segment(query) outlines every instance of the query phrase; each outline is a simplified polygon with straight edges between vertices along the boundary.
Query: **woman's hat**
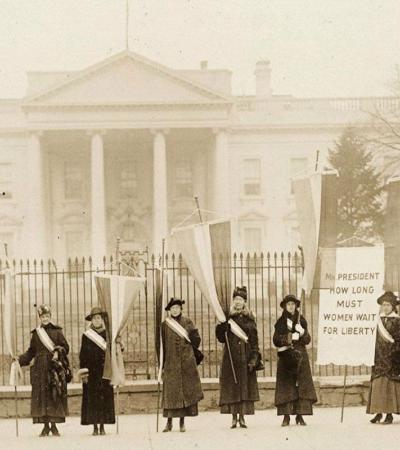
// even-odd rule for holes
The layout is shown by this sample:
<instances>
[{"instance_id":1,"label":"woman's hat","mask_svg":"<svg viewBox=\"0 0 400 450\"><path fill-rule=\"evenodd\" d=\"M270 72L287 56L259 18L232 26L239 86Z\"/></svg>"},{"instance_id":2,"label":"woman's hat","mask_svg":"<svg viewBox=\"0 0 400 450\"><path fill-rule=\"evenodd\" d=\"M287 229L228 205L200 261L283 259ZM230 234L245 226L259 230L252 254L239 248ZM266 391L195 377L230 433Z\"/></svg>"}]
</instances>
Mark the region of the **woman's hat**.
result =
<instances>
[{"instance_id":1,"label":"woman's hat","mask_svg":"<svg viewBox=\"0 0 400 450\"><path fill-rule=\"evenodd\" d=\"M288 302L293 302L296 304L296 308L298 308L299 307L301 303L299 299L294 295L292 294L288 294L290 295L286 295L282 301L281 300L280 306L283 310Z\"/></svg>"},{"instance_id":2,"label":"woman's hat","mask_svg":"<svg viewBox=\"0 0 400 450\"><path fill-rule=\"evenodd\" d=\"M93 307L89 315L88 314L85 318L86 321L91 321L93 316L96 315L101 315L103 318L104 314L104 313L100 307L96 306L97 307Z\"/></svg>"},{"instance_id":3,"label":"woman's hat","mask_svg":"<svg viewBox=\"0 0 400 450\"><path fill-rule=\"evenodd\" d=\"M51 316L51 310L50 306L44 304L37 306L37 312L39 317L40 317L44 314L50 314Z\"/></svg>"},{"instance_id":4,"label":"woman's hat","mask_svg":"<svg viewBox=\"0 0 400 450\"><path fill-rule=\"evenodd\" d=\"M165 310L168 311L170 310L172 306L177 305L181 306L181 308L184 303L185 305L185 301L180 299L175 298L171 298L168 304L166 305Z\"/></svg>"},{"instance_id":5,"label":"woman's hat","mask_svg":"<svg viewBox=\"0 0 400 450\"><path fill-rule=\"evenodd\" d=\"M238 296L242 298L246 301L247 301L247 290L246 286L241 286L243 287L236 287L233 292L233 298L237 297Z\"/></svg>"},{"instance_id":6,"label":"woman's hat","mask_svg":"<svg viewBox=\"0 0 400 450\"><path fill-rule=\"evenodd\" d=\"M399 303L398 298L394 293L390 291L386 291L385 293L380 296L377 300L377 303L381 305L382 305L383 302L387 302L391 303L393 307L395 307L400 304Z\"/></svg>"}]
</instances>

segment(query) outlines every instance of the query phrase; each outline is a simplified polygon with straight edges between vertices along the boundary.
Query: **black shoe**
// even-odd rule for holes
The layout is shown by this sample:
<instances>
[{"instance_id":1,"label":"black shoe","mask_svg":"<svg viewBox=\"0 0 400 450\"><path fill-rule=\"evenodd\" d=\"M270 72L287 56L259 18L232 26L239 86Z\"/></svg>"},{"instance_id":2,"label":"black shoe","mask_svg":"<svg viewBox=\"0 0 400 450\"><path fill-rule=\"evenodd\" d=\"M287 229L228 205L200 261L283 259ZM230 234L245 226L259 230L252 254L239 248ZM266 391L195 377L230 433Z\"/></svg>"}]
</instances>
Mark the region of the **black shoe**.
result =
<instances>
[{"instance_id":1,"label":"black shoe","mask_svg":"<svg viewBox=\"0 0 400 450\"><path fill-rule=\"evenodd\" d=\"M299 425L305 426L306 424L302 416L303 415L298 414L297 416L296 414L296 424Z\"/></svg>"},{"instance_id":2,"label":"black shoe","mask_svg":"<svg viewBox=\"0 0 400 450\"><path fill-rule=\"evenodd\" d=\"M284 415L284 417L283 421L281 425L282 427L287 426L289 426L290 422L290 416L288 415Z\"/></svg>"},{"instance_id":3,"label":"black shoe","mask_svg":"<svg viewBox=\"0 0 400 450\"><path fill-rule=\"evenodd\" d=\"M232 419L232 424L230 428L233 429L237 427L237 423L238 421L237 416L233 416Z\"/></svg>"},{"instance_id":4,"label":"black shoe","mask_svg":"<svg viewBox=\"0 0 400 450\"><path fill-rule=\"evenodd\" d=\"M50 429L51 432L53 436L58 436L59 438L60 434L55 424L52 424L51 428Z\"/></svg>"},{"instance_id":5,"label":"black shoe","mask_svg":"<svg viewBox=\"0 0 400 450\"><path fill-rule=\"evenodd\" d=\"M171 421L169 420L168 420L166 425L163 431L164 432L170 432L172 429L172 419Z\"/></svg>"},{"instance_id":6,"label":"black shoe","mask_svg":"<svg viewBox=\"0 0 400 450\"><path fill-rule=\"evenodd\" d=\"M247 428L247 426L245 422L245 420L243 416L239 416L239 422L240 428Z\"/></svg>"},{"instance_id":7,"label":"black shoe","mask_svg":"<svg viewBox=\"0 0 400 450\"><path fill-rule=\"evenodd\" d=\"M391 414L387 414L384 421L383 420L383 424L392 424L393 422L393 415Z\"/></svg>"},{"instance_id":8,"label":"black shoe","mask_svg":"<svg viewBox=\"0 0 400 450\"><path fill-rule=\"evenodd\" d=\"M381 413L379 413L375 415L374 418L373 418L369 421L374 424L380 422L382 418L383 417Z\"/></svg>"},{"instance_id":9,"label":"black shoe","mask_svg":"<svg viewBox=\"0 0 400 450\"><path fill-rule=\"evenodd\" d=\"M100 426L100 435L104 435L106 434L105 431L104 426L102 423Z\"/></svg>"},{"instance_id":10,"label":"black shoe","mask_svg":"<svg viewBox=\"0 0 400 450\"><path fill-rule=\"evenodd\" d=\"M48 425L45 425L40 434L39 433L39 437L45 437L49 435L50 429Z\"/></svg>"}]
</instances>

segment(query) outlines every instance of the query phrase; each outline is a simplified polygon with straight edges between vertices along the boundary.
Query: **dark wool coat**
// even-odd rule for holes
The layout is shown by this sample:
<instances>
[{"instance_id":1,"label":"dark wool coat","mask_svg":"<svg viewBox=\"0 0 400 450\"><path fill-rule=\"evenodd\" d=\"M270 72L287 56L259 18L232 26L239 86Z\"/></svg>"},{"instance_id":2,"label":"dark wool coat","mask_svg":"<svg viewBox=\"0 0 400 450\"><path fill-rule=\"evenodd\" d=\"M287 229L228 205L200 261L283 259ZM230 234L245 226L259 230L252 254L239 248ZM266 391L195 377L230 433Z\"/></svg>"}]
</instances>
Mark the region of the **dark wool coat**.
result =
<instances>
[{"instance_id":1,"label":"dark wool coat","mask_svg":"<svg viewBox=\"0 0 400 450\"><path fill-rule=\"evenodd\" d=\"M162 326L162 335L164 354L163 381L163 405L164 409L178 409L197 404L203 397L200 379L194 354L192 345L169 328L167 324L163 321ZM184 328L188 331L190 339L194 346L199 347L201 340L198 331L190 319L182 316L175 319Z\"/></svg>"},{"instance_id":2,"label":"dark wool coat","mask_svg":"<svg viewBox=\"0 0 400 450\"><path fill-rule=\"evenodd\" d=\"M58 423L65 422L65 418L68 412L66 389L63 397L54 398L50 383L51 379L50 371L52 367L51 362L53 355L41 342L36 330L32 330L30 345L27 351L19 357L20 366L27 366L34 358L34 362L30 369L30 378L32 387L31 408L31 414L34 423L54 422ZM69 351L69 346L62 332L62 328L56 325L50 323L44 327L47 333L55 345L63 348L67 355Z\"/></svg>"},{"instance_id":3,"label":"dark wool coat","mask_svg":"<svg viewBox=\"0 0 400 450\"><path fill-rule=\"evenodd\" d=\"M111 424L115 423L114 395L112 386L109 380L102 379L105 360L105 352L83 333L80 354L80 368L85 368L89 369L88 383L83 383L83 391L81 413L81 425L98 424ZM98 334L106 340L106 331L104 330Z\"/></svg>"},{"instance_id":4,"label":"dark wool coat","mask_svg":"<svg viewBox=\"0 0 400 450\"><path fill-rule=\"evenodd\" d=\"M259 395L256 371L249 372L248 363L256 363L259 349L258 344L258 338L256 324L254 317L250 311L245 313L231 314L229 318L231 318L239 325L249 338L246 344L230 331L227 334L231 351L233 363L235 370L238 383L235 384L228 352L226 344L224 347L220 374L220 393L219 406L246 401L259 401ZM219 342L225 343L224 323L216 326L216 336Z\"/></svg>"},{"instance_id":5,"label":"dark wool coat","mask_svg":"<svg viewBox=\"0 0 400 450\"><path fill-rule=\"evenodd\" d=\"M392 316L383 321L384 326L395 341L394 343L386 342L382 337L378 330L376 337L374 364L371 374L371 380L383 376L395 381L400 381L400 363L399 359L400 345L400 316Z\"/></svg>"},{"instance_id":6,"label":"dark wool coat","mask_svg":"<svg viewBox=\"0 0 400 450\"><path fill-rule=\"evenodd\" d=\"M317 402L317 398L313 382L309 360L306 347L311 341L311 337L308 331L308 327L307 322L303 316L300 316L297 311L293 317L285 311L275 324L275 329L273 338L273 342L276 347L288 346L291 340L291 336L294 331L295 324L299 322L305 331L298 341L293 341L293 347L302 352L302 360L297 375L287 371L282 358L278 356L275 397L275 406L281 405L299 399L309 400L313 403ZM287 319L289 316L293 322L292 332L289 332L287 325Z\"/></svg>"}]
</instances>

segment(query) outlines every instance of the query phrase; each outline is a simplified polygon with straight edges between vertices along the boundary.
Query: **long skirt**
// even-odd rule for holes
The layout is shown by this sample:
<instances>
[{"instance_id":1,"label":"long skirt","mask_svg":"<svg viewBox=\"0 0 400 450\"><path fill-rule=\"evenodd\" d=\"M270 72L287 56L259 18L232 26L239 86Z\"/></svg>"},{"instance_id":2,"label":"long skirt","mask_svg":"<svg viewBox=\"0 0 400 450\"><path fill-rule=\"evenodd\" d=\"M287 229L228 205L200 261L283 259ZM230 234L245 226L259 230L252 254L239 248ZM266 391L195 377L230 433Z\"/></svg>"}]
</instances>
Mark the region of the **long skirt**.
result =
<instances>
[{"instance_id":1,"label":"long skirt","mask_svg":"<svg viewBox=\"0 0 400 450\"><path fill-rule=\"evenodd\" d=\"M296 399L298 400L288 402L277 406L277 416L284 415L313 415L312 401L305 399Z\"/></svg>"},{"instance_id":2,"label":"long skirt","mask_svg":"<svg viewBox=\"0 0 400 450\"><path fill-rule=\"evenodd\" d=\"M400 414L400 382L394 381L384 376L382 376L372 380L370 386L367 407L367 414L372 414L383 413L390 414L388 413Z\"/></svg>"},{"instance_id":3,"label":"long skirt","mask_svg":"<svg viewBox=\"0 0 400 450\"><path fill-rule=\"evenodd\" d=\"M250 415L254 415L254 401L250 401L242 400L242 401L234 403L232 403L221 405L220 409L220 413L223 414L233 414Z\"/></svg>"},{"instance_id":4,"label":"long skirt","mask_svg":"<svg viewBox=\"0 0 400 450\"><path fill-rule=\"evenodd\" d=\"M164 408L163 411L163 417L170 418L192 417L198 415L198 405L197 403L187 407L174 409L168 409Z\"/></svg>"}]
</instances>

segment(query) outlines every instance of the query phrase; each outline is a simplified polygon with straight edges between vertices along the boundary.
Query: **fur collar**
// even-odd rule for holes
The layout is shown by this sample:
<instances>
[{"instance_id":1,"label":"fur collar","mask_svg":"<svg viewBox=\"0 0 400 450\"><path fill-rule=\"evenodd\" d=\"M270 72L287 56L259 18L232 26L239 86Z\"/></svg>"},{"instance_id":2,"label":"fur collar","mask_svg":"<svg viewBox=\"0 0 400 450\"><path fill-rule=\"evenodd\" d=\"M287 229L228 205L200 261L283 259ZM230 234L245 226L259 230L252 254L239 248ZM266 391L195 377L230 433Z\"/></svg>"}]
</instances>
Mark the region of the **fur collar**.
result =
<instances>
[{"instance_id":1,"label":"fur collar","mask_svg":"<svg viewBox=\"0 0 400 450\"><path fill-rule=\"evenodd\" d=\"M245 304L243 308L244 309L239 310L234 307L234 305L231 306L229 314L230 317L236 317L242 315L250 318L253 320L255 320L255 316L252 311L248 308L246 304Z\"/></svg>"}]
</instances>

